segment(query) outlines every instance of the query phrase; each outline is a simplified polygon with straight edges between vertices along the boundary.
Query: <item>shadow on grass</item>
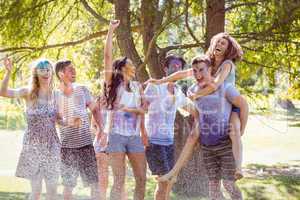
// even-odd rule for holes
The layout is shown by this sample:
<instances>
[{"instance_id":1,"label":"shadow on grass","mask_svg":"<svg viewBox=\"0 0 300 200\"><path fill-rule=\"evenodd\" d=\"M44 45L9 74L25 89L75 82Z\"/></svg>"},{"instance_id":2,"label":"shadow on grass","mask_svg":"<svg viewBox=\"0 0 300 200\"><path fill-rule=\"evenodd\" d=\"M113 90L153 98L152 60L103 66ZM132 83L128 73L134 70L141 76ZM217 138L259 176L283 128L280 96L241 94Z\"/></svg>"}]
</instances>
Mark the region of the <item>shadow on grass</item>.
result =
<instances>
[{"instance_id":1,"label":"shadow on grass","mask_svg":"<svg viewBox=\"0 0 300 200\"><path fill-rule=\"evenodd\" d=\"M247 173L246 178L241 181L241 187L246 199L264 200L275 199L282 199L278 196L285 197L284 199L292 199L298 200L300 196L300 162L295 160L295 164L278 164L271 166L264 165L258 164L252 164L247 166Z\"/></svg>"},{"instance_id":2,"label":"shadow on grass","mask_svg":"<svg viewBox=\"0 0 300 200\"><path fill-rule=\"evenodd\" d=\"M289 177L281 175L275 175L277 176L272 176L259 180L255 178L246 178L244 181L245 184L241 184L241 188L243 192L244 196L244 199L263 200L270 200L281 199L280 196L285 198L283 199L299 199L300 195L300 178L298 177ZM247 186L245 182L251 182L251 186Z\"/></svg>"}]
</instances>

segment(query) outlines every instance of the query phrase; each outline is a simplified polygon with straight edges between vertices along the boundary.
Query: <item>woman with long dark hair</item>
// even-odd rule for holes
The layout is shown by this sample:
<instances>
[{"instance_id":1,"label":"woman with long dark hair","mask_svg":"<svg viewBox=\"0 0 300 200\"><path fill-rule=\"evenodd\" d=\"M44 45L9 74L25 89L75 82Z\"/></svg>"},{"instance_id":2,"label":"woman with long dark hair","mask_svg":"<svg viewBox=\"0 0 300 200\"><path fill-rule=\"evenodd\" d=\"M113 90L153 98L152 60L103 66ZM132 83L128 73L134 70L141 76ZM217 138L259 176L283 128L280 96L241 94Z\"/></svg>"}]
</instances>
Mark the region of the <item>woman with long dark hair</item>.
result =
<instances>
[{"instance_id":1,"label":"woman with long dark hair","mask_svg":"<svg viewBox=\"0 0 300 200\"><path fill-rule=\"evenodd\" d=\"M145 111L142 108L142 89L139 83L134 81L136 69L131 60L126 57L120 58L113 61L112 56L112 39L114 30L117 28L120 22L116 20L110 23L105 45L104 54L105 76L105 96L106 104L111 120L108 130L103 132L108 132L108 142L106 151L109 155L109 158L113 174L113 184L110 196L110 199L115 200L120 200L124 189L126 169L125 156L127 156L132 167L136 183L135 187L134 198L136 200L140 200L144 199L146 179L146 164L144 143L146 145L147 141L144 126L144 115Z\"/></svg>"}]
</instances>

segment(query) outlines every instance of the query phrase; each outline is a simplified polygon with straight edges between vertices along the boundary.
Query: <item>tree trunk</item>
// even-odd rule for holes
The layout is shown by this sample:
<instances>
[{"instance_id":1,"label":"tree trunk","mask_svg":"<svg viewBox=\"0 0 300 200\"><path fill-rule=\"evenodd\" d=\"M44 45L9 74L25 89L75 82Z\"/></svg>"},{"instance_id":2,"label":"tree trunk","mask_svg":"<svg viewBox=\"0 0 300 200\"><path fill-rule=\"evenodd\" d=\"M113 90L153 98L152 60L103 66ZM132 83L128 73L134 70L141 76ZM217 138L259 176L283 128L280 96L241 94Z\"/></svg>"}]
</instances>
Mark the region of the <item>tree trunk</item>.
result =
<instances>
[{"instance_id":1,"label":"tree trunk","mask_svg":"<svg viewBox=\"0 0 300 200\"><path fill-rule=\"evenodd\" d=\"M216 34L222 32L224 32L225 22L225 0L206 0L207 7L206 10L206 34L205 49L209 49L208 48L210 44L210 39Z\"/></svg>"},{"instance_id":2,"label":"tree trunk","mask_svg":"<svg viewBox=\"0 0 300 200\"><path fill-rule=\"evenodd\" d=\"M174 186L173 190L182 200L187 199L194 197L207 197L208 193L208 183L204 168L203 163L201 152L198 145L194 150L194 152L190 160L187 164L181 171L178 177L177 182ZM175 131L175 156L177 159L181 152L187 138L191 131L192 124L193 120L191 116L187 117L184 117L177 112L176 118Z\"/></svg>"},{"instance_id":3,"label":"tree trunk","mask_svg":"<svg viewBox=\"0 0 300 200\"><path fill-rule=\"evenodd\" d=\"M150 50L149 47L150 41L151 41L157 29L161 24L161 20L157 20L158 12L157 14L158 5L158 1L156 0L143 0L141 3L141 17L142 25L143 43L143 47L144 55L146 55L148 50L150 53L149 59L147 65L150 73L153 78L160 78L163 76L164 72L163 73L162 59L157 50L157 46L155 44Z\"/></svg>"},{"instance_id":4,"label":"tree trunk","mask_svg":"<svg viewBox=\"0 0 300 200\"><path fill-rule=\"evenodd\" d=\"M116 31L117 35L118 44L120 48L122 55L124 55L131 59L136 67L141 65L142 61L135 47L135 46L131 29L130 15L129 4L129 0L115 0L115 9L116 19L120 19L120 23L119 27ZM137 79L141 82L143 82L149 78L148 74L145 68L144 67L137 70Z\"/></svg>"}]
</instances>

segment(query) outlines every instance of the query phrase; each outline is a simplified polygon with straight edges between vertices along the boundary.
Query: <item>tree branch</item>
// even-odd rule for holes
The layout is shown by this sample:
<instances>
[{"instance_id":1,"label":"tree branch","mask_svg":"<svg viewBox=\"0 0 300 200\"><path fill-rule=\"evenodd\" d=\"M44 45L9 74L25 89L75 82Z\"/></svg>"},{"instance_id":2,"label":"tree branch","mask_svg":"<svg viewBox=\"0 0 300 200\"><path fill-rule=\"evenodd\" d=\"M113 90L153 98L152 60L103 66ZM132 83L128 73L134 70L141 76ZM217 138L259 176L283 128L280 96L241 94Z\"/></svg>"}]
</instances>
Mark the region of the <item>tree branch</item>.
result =
<instances>
[{"instance_id":1,"label":"tree branch","mask_svg":"<svg viewBox=\"0 0 300 200\"><path fill-rule=\"evenodd\" d=\"M63 47L63 48L65 47L74 46L88 41L93 39L98 38L107 34L107 30L103 31L101 31L93 33L81 39L74 41L67 42L63 43L48 45L43 46L39 47L24 46L18 47L12 47L8 48L0 49L0 53L4 52L17 51L21 51L19 50L26 51L40 51L48 49ZM134 26L136 27L132 27L132 31L138 32L140 30L140 26Z\"/></svg>"},{"instance_id":2,"label":"tree branch","mask_svg":"<svg viewBox=\"0 0 300 200\"><path fill-rule=\"evenodd\" d=\"M298 19L298 16L297 11L299 10L300 6L300 2L296 2L298 3L292 5L289 9L289 14L286 14L285 17L281 17L279 22L278 20L277 23L273 23L272 26L271 26L263 31L255 33L256 32L254 32L247 36L247 39L240 41L240 43L246 43L254 39L255 40L262 40L266 41L266 37L270 37L269 38L275 35L274 30L286 25L287 24L292 24L293 21ZM289 43L297 44L298 46L299 42L293 42L289 41ZM272 39L268 39L268 41L272 41L274 42L278 40L276 40ZM287 42L282 40L283 41L278 41L279 42Z\"/></svg>"},{"instance_id":3,"label":"tree branch","mask_svg":"<svg viewBox=\"0 0 300 200\"><path fill-rule=\"evenodd\" d=\"M80 0L80 1L83 5L86 10L93 16L101 23L108 24L109 22L110 21L106 19L102 16L97 13L93 8L89 6L88 2L85 0Z\"/></svg>"},{"instance_id":4,"label":"tree branch","mask_svg":"<svg viewBox=\"0 0 300 200\"><path fill-rule=\"evenodd\" d=\"M159 35L165 30L168 25L175 21L184 14L184 11L183 11L172 19L166 21L155 34L152 38L147 49L147 52L145 56L144 62L139 65L137 69L139 70L140 69L146 66L150 57L151 50L156 44L155 42Z\"/></svg>"},{"instance_id":5,"label":"tree branch","mask_svg":"<svg viewBox=\"0 0 300 200\"><path fill-rule=\"evenodd\" d=\"M272 69L286 73L291 75L296 76L300 73L298 72L299 73L295 73L285 70L283 70L282 67L278 67L278 68L270 66L265 65L260 63L255 62L246 60L247 59L243 59L242 62L247 63L245 64L260 66L260 67Z\"/></svg>"},{"instance_id":6,"label":"tree branch","mask_svg":"<svg viewBox=\"0 0 300 200\"><path fill-rule=\"evenodd\" d=\"M58 22L47 34L46 38L45 36L44 45L42 46L45 46L48 39L51 35L57 28L67 17L70 13L74 6L75 5L71 6L70 6L66 13Z\"/></svg>"},{"instance_id":7,"label":"tree branch","mask_svg":"<svg viewBox=\"0 0 300 200\"><path fill-rule=\"evenodd\" d=\"M164 48L161 48L162 53L163 52L167 52L166 53L174 49L186 49L198 47L204 48L205 46L205 42L196 42L198 43L190 44L174 45L169 46Z\"/></svg>"},{"instance_id":8,"label":"tree branch","mask_svg":"<svg viewBox=\"0 0 300 200\"><path fill-rule=\"evenodd\" d=\"M261 2L263 1L257 1L255 2L251 2L243 3L237 4L239 3L235 4L234 4L229 7L225 8L225 12L227 12L240 7L247 6L255 6Z\"/></svg>"},{"instance_id":9,"label":"tree branch","mask_svg":"<svg viewBox=\"0 0 300 200\"><path fill-rule=\"evenodd\" d=\"M36 9L44 6L50 3L56 1L54 0L51 0L44 2L40 4L34 6L24 10L22 13L18 13L17 16L20 17L24 15L26 13ZM2 16L0 16L0 20L6 19L9 18L14 17L17 15L14 13L10 13L10 15Z\"/></svg>"},{"instance_id":10,"label":"tree branch","mask_svg":"<svg viewBox=\"0 0 300 200\"><path fill-rule=\"evenodd\" d=\"M190 5L189 2L189 0L186 0L185 16L185 24L188 31L191 36L194 40L195 42L199 43L199 41L194 34L189 25L188 18L188 9Z\"/></svg>"}]
</instances>

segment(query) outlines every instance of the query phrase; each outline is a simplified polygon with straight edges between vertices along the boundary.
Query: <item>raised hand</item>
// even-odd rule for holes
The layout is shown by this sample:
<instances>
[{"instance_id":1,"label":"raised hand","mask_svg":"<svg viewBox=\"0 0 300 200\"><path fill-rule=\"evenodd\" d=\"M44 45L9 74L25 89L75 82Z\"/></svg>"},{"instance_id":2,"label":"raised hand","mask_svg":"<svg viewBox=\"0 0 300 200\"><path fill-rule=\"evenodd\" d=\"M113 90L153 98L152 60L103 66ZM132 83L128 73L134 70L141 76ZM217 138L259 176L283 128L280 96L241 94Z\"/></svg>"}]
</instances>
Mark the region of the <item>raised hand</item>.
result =
<instances>
[{"instance_id":1,"label":"raised hand","mask_svg":"<svg viewBox=\"0 0 300 200\"><path fill-rule=\"evenodd\" d=\"M120 20L111 20L110 23L109 27L111 30L115 30L119 25L120 24Z\"/></svg>"},{"instance_id":2,"label":"raised hand","mask_svg":"<svg viewBox=\"0 0 300 200\"><path fill-rule=\"evenodd\" d=\"M10 58L6 57L4 59L4 65L7 71L10 72L12 71L12 62Z\"/></svg>"}]
</instances>

